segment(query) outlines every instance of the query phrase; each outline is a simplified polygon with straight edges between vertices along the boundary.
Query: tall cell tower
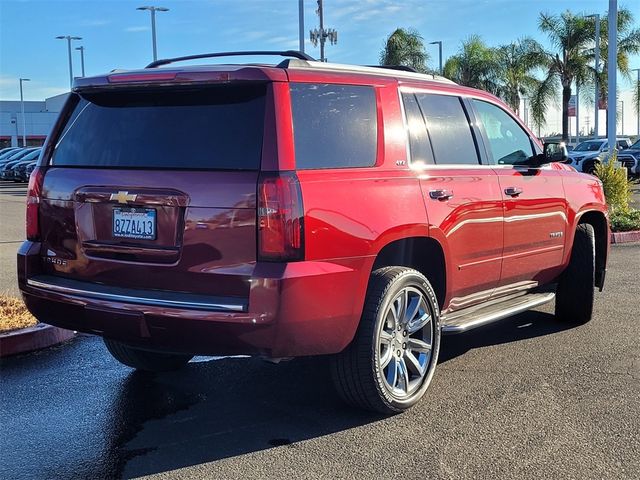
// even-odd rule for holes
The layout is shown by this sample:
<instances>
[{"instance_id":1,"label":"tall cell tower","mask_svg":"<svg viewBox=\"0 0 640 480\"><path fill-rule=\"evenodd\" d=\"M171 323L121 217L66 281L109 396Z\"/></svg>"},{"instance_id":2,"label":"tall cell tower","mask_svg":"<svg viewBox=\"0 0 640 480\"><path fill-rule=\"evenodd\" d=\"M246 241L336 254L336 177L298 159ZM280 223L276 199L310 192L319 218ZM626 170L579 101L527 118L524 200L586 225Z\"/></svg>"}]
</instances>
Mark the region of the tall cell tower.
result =
<instances>
[{"instance_id":1,"label":"tall cell tower","mask_svg":"<svg viewBox=\"0 0 640 480\"><path fill-rule=\"evenodd\" d=\"M320 43L320 61L325 62L327 61L324 51L326 41L328 40L333 45L337 44L338 36L336 29L324 29L323 0L317 0L318 8L316 12L319 17L319 29L317 28L310 31L310 39L313 45L316 46Z\"/></svg>"}]
</instances>

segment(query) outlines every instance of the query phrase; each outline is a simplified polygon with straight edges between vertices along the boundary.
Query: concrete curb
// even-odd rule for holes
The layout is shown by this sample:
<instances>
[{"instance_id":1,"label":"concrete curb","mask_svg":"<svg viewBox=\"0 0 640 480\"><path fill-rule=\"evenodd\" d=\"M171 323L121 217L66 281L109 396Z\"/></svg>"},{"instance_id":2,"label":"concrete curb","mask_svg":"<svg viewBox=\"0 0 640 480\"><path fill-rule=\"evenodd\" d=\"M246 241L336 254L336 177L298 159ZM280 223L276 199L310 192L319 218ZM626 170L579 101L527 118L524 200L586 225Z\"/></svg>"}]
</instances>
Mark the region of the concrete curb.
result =
<instances>
[{"instance_id":1,"label":"concrete curb","mask_svg":"<svg viewBox=\"0 0 640 480\"><path fill-rule=\"evenodd\" d=\"M611 232L611 244L615 244L636 242L640 242L640 229L635 231L619 232Z\"/></svg>"},{"instance_id":2,"label":"concrete curb","mask_svg":"<svg viewBox=\"0 0 640 480\"><path fill-rule=\"evenodd\" d=\"M32 351L45 348L67 341L75 336L75 332L44 324L38 324L36 326L4 333L0 333L0 357L4 357Z\"/></svg>"}]
</instances>

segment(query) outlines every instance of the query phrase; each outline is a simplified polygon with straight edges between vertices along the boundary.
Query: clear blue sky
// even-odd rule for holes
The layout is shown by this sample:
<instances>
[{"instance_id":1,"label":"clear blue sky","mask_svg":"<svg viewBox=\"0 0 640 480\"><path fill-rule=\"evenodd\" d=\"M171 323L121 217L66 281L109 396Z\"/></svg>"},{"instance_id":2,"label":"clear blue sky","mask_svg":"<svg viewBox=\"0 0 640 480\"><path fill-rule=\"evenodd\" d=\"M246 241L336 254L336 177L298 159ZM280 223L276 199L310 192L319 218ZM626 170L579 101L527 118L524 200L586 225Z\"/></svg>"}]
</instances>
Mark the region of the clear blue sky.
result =
<instances>
[{"instance_id":1,"label":"clear blue sky","mask_svg":"<svg viewBox=\"0 0 640 480\"><path fill-rule=\"evenodd\" d=\"M26 99L39 100L68 90L68 69L66 41L53 39L58 35L76 35L84 38L80 43L86 47L86 73L91 76L117 68L138 68L149 62L152 56L149 13L135 10L148 0L53 0L43 1L0 0L0 99L19 99L18 77L29 77L32 81L24 86ZM325 0L325 26L339 30L339 45L326 47L329 61L363 64L376 63L385 37L397 27L416 28L427 41L442 40L445 59L457 50L462 40L472 34L479 34L490 45L506 43L522 36L531 36L546 44L546 39L536 29L539 11L557 13L567 9L577 12L605 14L608 4L606 0ZM158 45L159 57L216 51L251 49L289 49L298 47L298 0L149 0L152 4L167 7L171 10L157 15ZM316 0L305 0L306 32L317 25ZM429 46L431 65L437 66L437 45ZM74 74L80 74L79 52L73 50ZM315 57L320 53L307 41L307 52ZM632 68L640 67L640 57L634 57L631 63ZM638 0L619 1L620 6L637 4ZM640 9L636 8L637 24L640 25Z\"/></svg>"}]
</instances>

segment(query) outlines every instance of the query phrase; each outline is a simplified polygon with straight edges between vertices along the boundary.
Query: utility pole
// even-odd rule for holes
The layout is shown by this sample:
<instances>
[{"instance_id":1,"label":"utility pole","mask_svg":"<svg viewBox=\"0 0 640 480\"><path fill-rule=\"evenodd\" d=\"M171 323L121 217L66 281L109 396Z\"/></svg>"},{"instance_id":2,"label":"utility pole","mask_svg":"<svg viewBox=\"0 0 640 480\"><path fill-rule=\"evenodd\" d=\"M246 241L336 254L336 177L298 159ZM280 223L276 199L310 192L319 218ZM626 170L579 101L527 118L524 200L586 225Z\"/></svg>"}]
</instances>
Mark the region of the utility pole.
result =
<instances>
[{"instance_id":1,"label":"utility pole","mask_svg":"<svg viewBox=\"0 0 640 480\"><path fill-rule=\"evenodd\" d=\"M19 78L20 92L21 113L22 117L22 131L23 143L23 147L26 147L26 123L24 107L23 88L23 82L31 80L27 78Z\"/></svg>"},{"instance_id":2,"label":"utility pole","mask_svg":"<svg viewBox=\"0 0 640 480\"><path fill-rule=\"evenodd\" d=\"M608 97L607 101L608 113L607 126L608 148L609 156L612 156L616 146L615 138L616 138L616 109L617 55L617 15L618 9L617 4L617 0L609 0L608 19L608 73Z\"/></svg>"},{"instance_id":3,"label":"utility pole","mask_svg":"<svg viewBox=\"0 0 640 480\"><path fill-rule=\"evenodd\" d=\"M85 72L84 57L84 53L85 47L83 46L78 46L80 47L76 47L76 50L80 51L81 63L81 69L82 77L85 77Z\"/></svg>"},{"instance_id":4,"label":"utility pole","mask_svg":"<svg viewBox=\"0 0 640 480\"><path fill-rule=\"evenodd\" d=\"M298 4L299 14L299 51L304 53L304 46L305 42L304 33L305 30L304 25L304 0L299 0Z\"/></svg>"},{"instance_id":5,"label":"utility pole","mask_svg":"<svg viewBox=\"0 0 640 480\"><path fill-rule=\"evenodd\" d=\"M576 107L575 111L576 115L576 145L580 143L580 139L579 118L579 82L580 81L576 80Z\"/></svg>"},{"instance_id":6,"label":"utility pole","mask_svg":"<svg viewBox=\"0 0 640 480\"><path fill-rule=\"evenodd\" d=\"M162 12L169 11L169 9L164 7L148 6L137 7L137 10L145 10L150 11L151 15L152 40L153 56L153 60L156 61L157 59L156 30L155 15L157 11Z\"/></svg>"},{"instance_id":7,"label":"utility pole","mask_svg":"<svg viewBox=\"0 0 640 480\"><path fill-rule=\"evenodd\" d=\"M332 45L337 44L337 31L334 29L324 29L324 23L323 0L317 0L318 8L316 11L319 17L319 29L310 30L310 39L313 45L316 46L320 43L320 61L325 62L327 61L324 50L326 40L328 39Z\"/></svg>"},{"instance_id":8,"label":"utility pole","mask_svg":"<svg viewBox=\"0 0 640 480\"><path fill-rule=\"evenodd\" d=\"M637 97L638 102L636 104L637 129L637 134L640 135L640 68L636 68L638 69L634 69L630 70L633 72L633 71L637 72L637 82L635 86L635 94Z\"/></svg>"},{"instance_id":9,"label":"utility pole","mask_svg":"<svg viewBox=\"0 0 640 480\"><path fill-rule=\"evenodd\" d=\"M58 39L62 39L67 40L68 52L69 71L70 85L71 89L73 82L73 69L72 65L71 46L71 42L74 40L82 40L82 37L65 35L67 36L58 36L54 38Z\"/></svg>"},{"instance_id":10,"label":"utility pole","mask_svg":"<svg viewBox=\"0 0 640 480\"><path fill-rule=\"evenodd\" d=\"M600 58L600 14L594 14L592 15L587 15L586 18L593 18L595 22L595 77L594 81L595 93L595 105L594 128L594 139L598 139L599 102L600 96L598 78Z\"/></svg>"},{"instance_id":11,"label":"utility pole","mask_svg":"<svg viewBox=\"0 0 640 480\"><path fill-rule=\"evenodd\" d=\"M439 48L439 75L441 76L443 75L442 52L442 41L434 41L429 43L432 45L434 44L438 44Z\"/></svg>"}]
</instances>

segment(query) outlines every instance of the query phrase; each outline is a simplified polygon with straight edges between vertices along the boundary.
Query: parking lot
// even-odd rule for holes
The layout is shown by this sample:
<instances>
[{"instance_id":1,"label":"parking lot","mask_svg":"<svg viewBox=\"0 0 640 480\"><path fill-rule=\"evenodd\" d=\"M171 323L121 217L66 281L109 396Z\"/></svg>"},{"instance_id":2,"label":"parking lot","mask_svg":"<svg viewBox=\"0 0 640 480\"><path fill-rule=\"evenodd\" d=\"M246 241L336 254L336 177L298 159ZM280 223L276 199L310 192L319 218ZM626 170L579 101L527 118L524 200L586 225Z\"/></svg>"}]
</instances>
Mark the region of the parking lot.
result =
<instances>
[{"instance_id":1,"label":"parking lot","mask_svg":"<svg viewBox=\"0 0 640 480\"><path fill-rule=\"evenodd\" d=\"M182 372L158 375L134 373L111 358L97 337L81 336L63 346L2 360L0 378L0 448L3 454L0 478L109 478L128 477L171 478L383 478L636 478L640 467L640 335L637 280L640 245L613 246L605 292L598 295L593 322L574 328L556 322L552 316L553 304L463 335L444 337L439 367L429 392L420 405L406 414L385 418L344 407L335 396L322 359L301 359L276 366L251 358L199 359ZM2 183L0 187L1 224L1 290L15 291L15 252L23 235L24 186Z\"/></svg>"}]
</instances>

